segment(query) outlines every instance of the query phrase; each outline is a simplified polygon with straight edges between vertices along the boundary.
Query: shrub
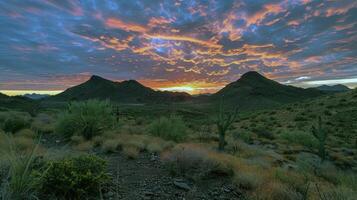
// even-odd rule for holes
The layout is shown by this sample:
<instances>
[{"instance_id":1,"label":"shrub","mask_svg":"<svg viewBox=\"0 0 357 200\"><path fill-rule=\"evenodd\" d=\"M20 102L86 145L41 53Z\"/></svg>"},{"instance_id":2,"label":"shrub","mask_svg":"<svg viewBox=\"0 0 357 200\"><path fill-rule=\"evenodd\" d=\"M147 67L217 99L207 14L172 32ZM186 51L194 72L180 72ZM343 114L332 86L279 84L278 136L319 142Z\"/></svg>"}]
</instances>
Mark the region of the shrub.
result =
<instances>
[{"instance_id":1,"label":"shrub","mask_svg":"<svg viewBox=\"0 0 357 200\"><path fill-rule=\"evenodd\" d=\"M237 137L247 143L249 143L253 142L253 134L250 132L246 131L242 131L242 132L236 135Z\"/></svg>"},{"instance_id":2,"label":"shrub","mask_svg":"<svg viewBox=\"0 0 357 200\"><path fill-rule=\"evenodd\" d=\"M309 148L313 148L317 147L318 144L317 141L312 134L307 133L302 131L289 131L291 132L282 133L279 137L291 143L299 144Z\"/></svg>"},{"instance_id":3,"label":"shrub","mask_svg":"<svg viewBox=\"0 0 357 200\"><path fill-rule=\"evenodd\" d=\"M184 140L187 134L187 128L181 118L177 116L170 116L169 118L165 117L162 117L156 120L150 125L149 130L150 133L156 136L164 138L164 139L176 141L176 142Z\"/></svg>"},{"instance_id":4,"label":"shrub","mask_svg":"<svg viewBox=\"0 0 357 200\"><path fill-rule=\"evenodd\" d=\"M231 175L232 173L231 161L233 157L218 153L214 151L210 151L202 146L194 144L178 144L171 152L166 152L161 156L164 162L169 169L171 173L186 176L190 178L201 178L212 174Z\"/></svg>"},{"instance_id":5,"label":"shrub","mask_svg":"<svg viewBox=\"0 0 357 200\"><path fill-rule=\"evenodd\" d=\"M69 104L67 111L62 114L59 118L56 127L56 132L62 135L64 138L69 139L74 135L78 135L82 136L86 139L90 139L95 136L102 134L103 130L104 130L113 126L115 120L112 114L112 107L108 101L89 100L84 102L77 102Z\"/></svg>"},{"instance_id":6,"label":"shrub","mask_svg":"<svg viewBox=\"0 0 357 200\"><path fill-rule=\"evenodd\" d=\"M268 127L265 127L261 125L257 126L257 127L252 129L252 132L256 133L257 135L258 136L262 138L271 139L275 139L275 137L273 133L272 133Z\"/></svg>"},{"instance_id":7,"label":"shrub","mask_svg":"<svg viewBox=\"0 0 357 200\"><path fill-rule=\"evenodd\" d=\"M30 127L28 126L30 125L29 122L23 117L17 116L14 116L7 118L4 122L2 129L6 132L16 133L18 131L24 128Z\"/></svg>"},{"instance_id":8,"label":"shrub","mask_svg":"<svg viewBox=\"0 0 357 200\"><path fill-rule=\"evenodd\" d=\"M52 194L56 197L66 199L87 199L93 197L97 197L101 192L101 186L107 183L109 177L106 173L106 161L98 157L91 155L83 155L78 157L73 158L69 158L58 161L53 161L48 164L48 169L44 173L42 178L42 182L40 190L41 194L45 196Z\"/></svg>"},{"instance_id":9,"label":"shrub","mask_svg":"<svg viewBox=\"0 0 357 200\"><path fill-rule=\"evenodd\" d=\"M49 133L53 132L54 128L53 118L49 115L42 113L38 115L34 118L34 119L31 125L31 128L37 132L42 133Z\"/></svg>"},{"instance_id":10,"label":"shrub","mask_svg":"<svg viewBox=\"0 0 357 200\"><path fill-rule=\"evenodd\" d=\"M258 186L262 184L262 179L258 174L249 172L239 172L241 173L237 173L234 177L234 183L238 185L241 188L248 190L253 190L257 188Z\"/></svg>"}]
</instances>

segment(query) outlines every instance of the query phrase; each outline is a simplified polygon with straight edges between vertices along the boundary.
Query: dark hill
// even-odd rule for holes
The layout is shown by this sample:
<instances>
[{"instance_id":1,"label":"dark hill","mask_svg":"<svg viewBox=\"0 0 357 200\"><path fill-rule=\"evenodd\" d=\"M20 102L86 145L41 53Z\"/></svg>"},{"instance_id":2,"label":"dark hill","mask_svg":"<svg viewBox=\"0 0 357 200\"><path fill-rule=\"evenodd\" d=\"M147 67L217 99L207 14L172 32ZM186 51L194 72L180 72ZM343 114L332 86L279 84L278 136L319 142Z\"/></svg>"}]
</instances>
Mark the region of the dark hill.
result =
<instances>
[{"instance_id":1,"label":"dark hill","mask_svg":"<svg viewBox=\"0 0 357 200\"><path fill-rule=\"evenodd\" d=\"M34 101L28 98L20 96L8 96L4 94L0 93L0 110L3 109L12 109L24 111L31 112L35 111L37 108L37 103Z\"/></svg>"},{"instance_id":2,"label":"dark hill","mask_svg":"<svg viewBox=\"0 0 357 200\"><path fill-rule=\"evenodd\" d=\"M0 93L0 99L3 99L9 97L7 95Z\"/></svg>"},{"instance_id":3,"label":"dark hill","mask_svg":"<svg viewBox=\"0 0 357 200\"><path fill-rule=\"evenodd\" d=\"M144 86L138 82L134 80L130 80L121 82L114 82L103 78L98 76L92 76L89 80L77 86L72 87L59 94L48 99L64 101L75 100L100 99L109 99L113 101L121 102L126 103L154 103L174 101L183 101L188 100L192 97L188 94L184 93L166 92L156 91L150 88Z\"/></svg>"},{"instance_id":4,"label":"dark hill","mask_svg":"<svg viewBox=\"0 0 357 200\"><path fill-rule=\"evenodd\" d=\"M317 97L324 94L324 93L315 89L306 89L290 86L284 85L277 82L269 79L254 71L250 71L242 75L240 79L236 81L229 84L215 94L210 97L214 101L220 101L222 98L224 102L232 105L236 105L244 109L267 108L272 106L276 106L281 104L294 102L303 100L309 98Z\"/></svg>"},{"instance_id":5,"label":"dark hill","mask_svg":"<svg viewBox=\"0 0 357 200\"><path fill-rule=\"evenodd\" d=\"M316 87L315 88L315 89L326 92L331 93L346 92L352 90L346 86L341 84L336 84L338 85L330 85L332 86L327 85L323 85Z\"/></svg>"}]
</instances>

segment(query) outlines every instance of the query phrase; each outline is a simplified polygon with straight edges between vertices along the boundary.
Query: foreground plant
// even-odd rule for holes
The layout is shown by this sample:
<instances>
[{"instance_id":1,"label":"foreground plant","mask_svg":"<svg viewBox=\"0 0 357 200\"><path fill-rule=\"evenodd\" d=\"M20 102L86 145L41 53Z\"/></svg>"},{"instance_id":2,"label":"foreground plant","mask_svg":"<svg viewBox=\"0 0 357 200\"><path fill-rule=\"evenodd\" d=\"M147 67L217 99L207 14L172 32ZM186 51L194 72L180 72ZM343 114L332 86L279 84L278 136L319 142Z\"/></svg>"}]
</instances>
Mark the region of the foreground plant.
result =
<instances>
[{"instance_id":1,"label":"foreground plant","mask_svg":"<svg viewBox=\"0 0 357 200\"><path fill-rule=\"evenodd\" d=\"M89 100L87 101L70 103L67 109L59 118L56 128L56 132L62 135L66 139L70 139L74 135L78 135L83 137L86 139L90 139L98 135L102 134L103 130L107 129L113 126L115 122L115 118L112 114L112 107L109 101Z\"/></svg>"},{"instance_id":2,"label":"foreground plant","mask_svg":"<svg viewBox=\"0 0 357 200\"><path fill-rule=\"evenodd\" d=\"M215 121L216 126L217 126L219 138L219 143L218 150L220 151L224 151L224 148L226 144L226 140L225 139L226 133L235 121L238 115L238 109L236 108L231 112L223 109L222 103L221 103L217 118Z\"/></svg>"},{"instance_id":3,"label":"foreground plant","mask_svg":"<svg viewBox=\"0 0 357 200\"><path fill-rule=\"evenodd\" d=\"M102 186L106 184L109 178L106 172L106 161L96 156L92 155L85 155L73 158L69 158L57 161L49 162L47 171L43 175L40 191L45 197L51 198L53 197L67 199L81 199L98 198L101 191ZM52 197L48 194L54 195Z\"/></svg>"},{"instance_id":4,"label":"foreground plant","mask_svg":"<svg viewBox=\"0 0 357 200\"><path fill-rule=\"evenodd\" d=\"M20 154L16 148L16 146L12 137L8 135L6 144L2 142L2 154L5 158L4 162L6 162L8 168L8 173L6 177L2 180L0 190L0 199L24 200L37 199L37 187L39 179L34 178L34 167L36 159L36 155L38 144L34 146L30 153L26 154Z\"/></svg>"},{"instance_id":5,"label":"foreground plant","mask_svg":"<svg viewBox=\"0 0 357 200\"><path fill-rule=\"evenodd\" d=\"M317 126L312 126L312 132L314 136L318 141L318 154L321 159L321 162L324 162L326 158L327 152L326 154L326 149L325 147L328 134L327 135L327 130L323 127L322 122L321 116L320 118L319 116Z\"/></svg>"}]
</instances>

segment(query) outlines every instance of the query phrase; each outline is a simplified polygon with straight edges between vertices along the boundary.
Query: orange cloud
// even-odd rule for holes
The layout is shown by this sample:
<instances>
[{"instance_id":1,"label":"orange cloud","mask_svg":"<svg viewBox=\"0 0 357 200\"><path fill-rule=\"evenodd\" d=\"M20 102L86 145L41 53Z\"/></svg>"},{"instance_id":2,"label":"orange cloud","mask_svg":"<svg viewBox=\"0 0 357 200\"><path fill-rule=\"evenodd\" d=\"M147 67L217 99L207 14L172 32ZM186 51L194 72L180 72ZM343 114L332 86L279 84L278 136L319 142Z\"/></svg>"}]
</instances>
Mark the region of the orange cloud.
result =
<instances>
[{"instance_id":1,"label":"orange cloud","mask_svg":"<svg viewBox=\"0 0 357 200\"><path fill-rule=\"evenodd\" d=\"M173 19L169 19L162 17L152 17L149 21L148 26L152 28L153 27L161 26L162 25L166 25L171 23L175 20Z\"/></svg>"},{"instance_id":2,"label":"orange cloud","mask_svg":"<svg viewBox=\"0 0 357 200\"><path fill-rule=\"evenodd\" d=\"M247 22L248 26L252 24L261 24L259 23L264 20L267 15L271 14L275 14L279 13L283 11L283 8L278 4L268 4L264 6L262 10L249 17L248 16Z\"/></svg>"},{"instance_id":3,"label":"orange cloud","mask_svg":"<svg viewBox=\"0 0 357 200\"><path fill-rule=\"evenodd\" d=\"M221 48L224 46L211 42L212 41L207 41L201 40L194 38L185 36L167 35L147 35L148 38L154 38L166 40L178 41L182 41L194 43L204 46L206 46L212 48Z\"/></svg>"},{"instance_id":4,"label":"orange cloud","mask_svg":"<svg viewBox=\"0 0 357 200\"><path fill-rule=\"evenodd\" d=\"M111 28L116 28L124 30L129 32L131 31L135 32L144 33L148 31L148 29L144 26L139 25L134 23L128 23L123 21L119 19L114 18L110 18L105 21L105 23L106 25Z\"/></svg>"}]
</instances>

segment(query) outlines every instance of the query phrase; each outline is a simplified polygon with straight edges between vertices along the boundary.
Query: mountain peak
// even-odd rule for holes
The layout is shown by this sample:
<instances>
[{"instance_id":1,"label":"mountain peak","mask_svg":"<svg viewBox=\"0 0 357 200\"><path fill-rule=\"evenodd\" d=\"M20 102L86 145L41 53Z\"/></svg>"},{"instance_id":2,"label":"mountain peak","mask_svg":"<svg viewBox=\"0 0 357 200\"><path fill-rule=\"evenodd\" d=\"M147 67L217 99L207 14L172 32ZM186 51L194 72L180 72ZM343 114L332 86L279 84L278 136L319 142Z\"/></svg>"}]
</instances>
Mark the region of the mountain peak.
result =
<instances>
[{"instance_id":1,"label":"mountain peak","mask_svg":"<svg viewBox=\"0 0 357 200\"><path fill-rule=\"evenodd\" d=\"M105 80L105 79L101 77L96 75L92 75L89 80L93 80L91 81L96 80Z\"/></svg>"},{"instance_id":2,"label":"mountain peak","mask_svg":"<svg viewBox=\"0 0 357 200\"><path fill-rule=\"evenodd\" d=\"M135 80L131 79L132 80L126 80L121 83L125 83L135 85L142 85L142 84Z\"/></svg>"},{"instance_id":3,"label":"mountain peak","mask_svg":"<svg viewBox=\"0 0 357 200\"><path fill-rule=\"evenodd\" d=\"M262 78L266 79L264 76L259 73L255 71L249 71L245 73L241 76L241 79L253 79Z\"/></svg>"}]
</instances>

